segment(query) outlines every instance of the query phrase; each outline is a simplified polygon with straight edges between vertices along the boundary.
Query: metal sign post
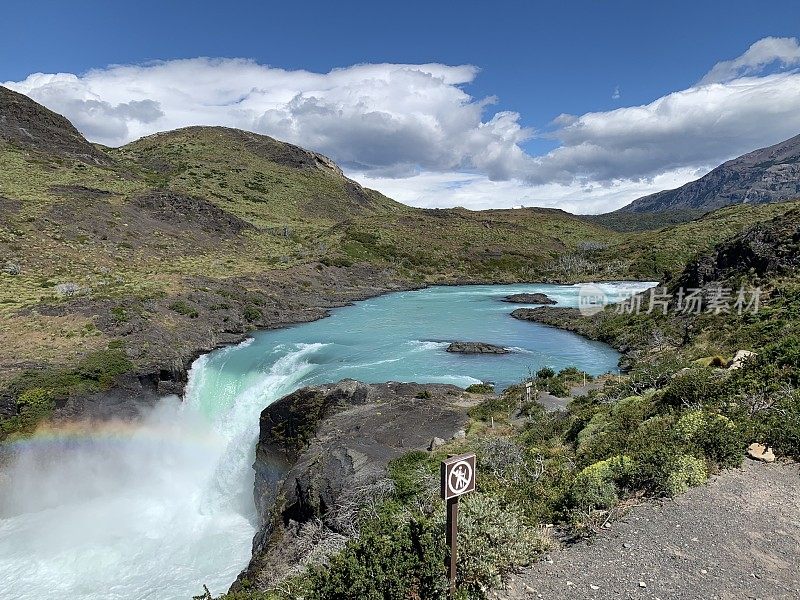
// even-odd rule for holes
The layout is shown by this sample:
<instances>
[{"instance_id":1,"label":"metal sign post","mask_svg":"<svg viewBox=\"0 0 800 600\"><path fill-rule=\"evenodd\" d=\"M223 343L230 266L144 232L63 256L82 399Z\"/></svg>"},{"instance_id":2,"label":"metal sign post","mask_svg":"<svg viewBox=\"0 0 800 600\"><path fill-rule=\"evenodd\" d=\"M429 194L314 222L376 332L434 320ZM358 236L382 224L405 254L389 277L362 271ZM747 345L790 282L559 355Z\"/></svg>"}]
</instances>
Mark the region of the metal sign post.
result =
<instances>
[{"instance_id":1,"label":"metal sign post","mask_svg":"<svg viewBox=\"0 0 800 600\"><path fill-rule=\"evenodd\" d=\"M449 555L446 563L448 567L449 593L450 599L454 597L456 586L457 545L457 531L458 503L460 496L475 490L476 477L475 454L466 454L458 456L454 456L442 461L440 470L441 480L441 496L446 502L447 509L446 542L449 549Z\"/></svg>"}]
</instances>

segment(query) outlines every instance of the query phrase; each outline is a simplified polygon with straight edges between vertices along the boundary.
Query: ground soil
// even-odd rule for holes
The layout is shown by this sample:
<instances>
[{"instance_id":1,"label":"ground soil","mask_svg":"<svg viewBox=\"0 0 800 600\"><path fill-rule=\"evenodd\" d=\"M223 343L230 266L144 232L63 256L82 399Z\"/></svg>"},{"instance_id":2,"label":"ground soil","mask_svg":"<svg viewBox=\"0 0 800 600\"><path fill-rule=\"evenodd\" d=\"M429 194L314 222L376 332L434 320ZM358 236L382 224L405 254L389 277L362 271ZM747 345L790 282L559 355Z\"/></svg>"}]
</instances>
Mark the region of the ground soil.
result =
<instances>
[{"instance_id":1,"label":"ground soil","mask_svg":"<svg viewBox=\"0 0 800 600\"><path fill-rule=\"evenodd\" d=\"M742 468L725 472L674 500L648 503L632 508L624 517L590 540L559 549L512 580L505 591L496 593L496 597L512 600L527 598L562 599L656 599L667 600L712 599L728 600L755 599L800 599L800 469L796 463L770 464L747 461Z\"/></svg>"}]
</instances>

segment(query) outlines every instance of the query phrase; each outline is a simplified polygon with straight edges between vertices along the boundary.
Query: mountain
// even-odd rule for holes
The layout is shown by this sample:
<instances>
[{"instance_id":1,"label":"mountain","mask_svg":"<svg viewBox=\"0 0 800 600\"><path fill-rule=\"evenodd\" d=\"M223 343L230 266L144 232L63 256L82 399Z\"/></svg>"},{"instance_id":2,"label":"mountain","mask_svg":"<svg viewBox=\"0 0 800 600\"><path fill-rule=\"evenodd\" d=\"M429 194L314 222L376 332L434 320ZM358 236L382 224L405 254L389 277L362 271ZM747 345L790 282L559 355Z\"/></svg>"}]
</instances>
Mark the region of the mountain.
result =
<instances>
[{"instance_id":1,"label":"mountain","mask_svg":"<svg viewBox=\"0 0 800 600\"><path fill-rule=\"evenodd\" d=\"M673 190L667 190L640 198L611 214L628 213L646 213L672 211L708 211L732 204L758 204L782 201L800 196L800 134L781 143L754 151L724 163L700 179Z\"/></svg>"},{"instance_id":2,"label":"mountain","mask_svg":"<svg viewBox=\"0 0 800 600\"><path fill-rule=\"evenodd\" d=\"M0 86L0 140L23 148L28 148L54 156L62 156L96 164L107 164L109 159L104 153L88 142L66 118L38 104L26 96Z\"/></svg>"}]
</instances>

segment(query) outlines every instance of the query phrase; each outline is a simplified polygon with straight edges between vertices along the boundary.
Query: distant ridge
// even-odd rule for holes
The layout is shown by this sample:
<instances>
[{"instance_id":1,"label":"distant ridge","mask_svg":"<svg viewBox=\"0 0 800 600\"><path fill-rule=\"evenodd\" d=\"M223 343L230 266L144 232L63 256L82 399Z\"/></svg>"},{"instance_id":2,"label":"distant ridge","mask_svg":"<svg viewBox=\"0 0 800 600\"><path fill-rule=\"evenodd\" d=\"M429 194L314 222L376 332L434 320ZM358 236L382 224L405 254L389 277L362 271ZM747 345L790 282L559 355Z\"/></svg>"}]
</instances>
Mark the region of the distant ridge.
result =
<instances>
[{"instance_id":1,"label":"distant ridge","mask_svg":"<svg viewBox=\"0 0 800 600\"><path fill-rule=\"evenodd\" d=\"M671 211L686 211L705 212L733 204L760 204L788 200L800 196L800 134L770 147L759 149L724 163L700 179L673 190L667 190L640 198L613 213L647 213Z\"/></svg>"},{"instance_id":2,"label":"distant ridge","mask_svg":"<svg viewBox=\"0 0 800 600\"><path fill-rule=\"evenodd\" d=\"M43 153L59 157L67 157L95 164L107 164L111 162L110 157L88 142L66 118L46 108L24 95L0 86L0 140Z\"/></svg>"}]
</instances>

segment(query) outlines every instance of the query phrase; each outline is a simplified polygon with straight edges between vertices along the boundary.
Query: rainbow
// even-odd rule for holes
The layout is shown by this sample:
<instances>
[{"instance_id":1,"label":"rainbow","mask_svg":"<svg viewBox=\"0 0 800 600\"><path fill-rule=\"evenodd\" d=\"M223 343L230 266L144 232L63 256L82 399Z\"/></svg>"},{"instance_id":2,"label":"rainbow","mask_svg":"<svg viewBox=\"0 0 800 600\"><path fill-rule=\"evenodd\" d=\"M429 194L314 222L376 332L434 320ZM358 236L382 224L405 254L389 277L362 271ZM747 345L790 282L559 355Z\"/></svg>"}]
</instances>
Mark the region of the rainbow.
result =
<instances>
[{"instance_id":1,"label":"rainbow","mask_svg":"<svg viewBox=\"0 0 800 600\"><path fill-rule=\"evenodd\" d=\"M62 450L111 447L164 446L179 445L183 446L190 445L201 446L210 448L219 447L224 439L210 428L200 432L197 428L183 427L178 424L165 424L137 421L112 420L101 422L72 422L40 426L32 435L7 441L4 445L5 449L13 454L33 450Z\"/></svg>"}]
</instances>

